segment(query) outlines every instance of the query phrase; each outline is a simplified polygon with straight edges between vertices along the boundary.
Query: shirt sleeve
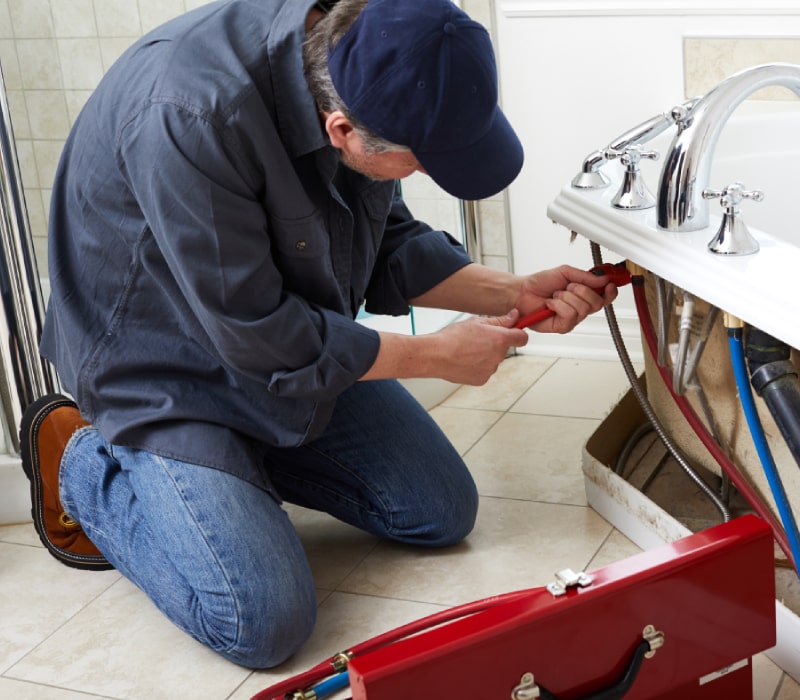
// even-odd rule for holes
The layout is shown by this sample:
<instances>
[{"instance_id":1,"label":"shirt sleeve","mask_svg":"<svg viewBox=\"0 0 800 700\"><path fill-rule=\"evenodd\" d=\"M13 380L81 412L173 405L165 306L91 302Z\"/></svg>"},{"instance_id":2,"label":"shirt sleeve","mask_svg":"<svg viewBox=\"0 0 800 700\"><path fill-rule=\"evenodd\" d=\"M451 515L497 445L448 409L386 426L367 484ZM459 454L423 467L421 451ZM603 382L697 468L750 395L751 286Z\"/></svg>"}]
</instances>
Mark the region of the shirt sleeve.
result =
<instances>
[{"instance_id":1,"label":"shirt sleeve","mask_svg":"<svg viewBox=\"0 0 800 700\"><path fill-rule=\"evenodd\" d=\"M263 191L259 193L254 184L267 178L248 159L226 129L186 106L156 101L142 110L126 126L119 142L120 164L166 263L169 277L175 281L183 299L207 335L207 342L224 365L268 385L270 391L284 397L331 399L360 378L374 362L380 345L377 333L332 310L308 303L304 298L285 289L281 274L275 263Z\"/></svg>"},{"instance_id":2,"label":"shirt sleeve","mask_svg":"<svg viewBox=\"0 0 800 700\"><path fill-rule=\"evenodd\" d=\"M402 199L398 184L387 221L385 233L366 295L366 309L369 313L399 315L409 313L408 300L423 294L472 261L461 244L446 232L435 230L426 224L415 219Z\"/></svg>"}]
</instances>

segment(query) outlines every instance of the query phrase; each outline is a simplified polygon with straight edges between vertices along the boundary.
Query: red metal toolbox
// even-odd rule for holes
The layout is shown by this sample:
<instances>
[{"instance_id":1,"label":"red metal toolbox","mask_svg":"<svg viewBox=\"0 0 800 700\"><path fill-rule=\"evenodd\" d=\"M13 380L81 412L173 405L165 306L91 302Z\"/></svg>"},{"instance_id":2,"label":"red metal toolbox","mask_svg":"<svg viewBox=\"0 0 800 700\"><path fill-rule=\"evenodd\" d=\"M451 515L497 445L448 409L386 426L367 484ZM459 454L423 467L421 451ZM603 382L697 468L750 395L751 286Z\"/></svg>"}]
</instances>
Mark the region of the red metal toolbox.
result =
<instances>
[{"instance_id":1,"label":"red metal toolbox","mask_svg":"<svg viewBox=\"0 0 800 700\"><path fill-rule=\"evenodd\" d=\"M460 700L597 699L661 700L752 699L751 656L775 645L775 606L773 540L770 528L755 516L745 516L584 575L563 571L555 583L532 591L527 595L396 642L352 659L348 667L352 700L411 700L417 698L456 698Z\"/></svg>"}]
</instances>

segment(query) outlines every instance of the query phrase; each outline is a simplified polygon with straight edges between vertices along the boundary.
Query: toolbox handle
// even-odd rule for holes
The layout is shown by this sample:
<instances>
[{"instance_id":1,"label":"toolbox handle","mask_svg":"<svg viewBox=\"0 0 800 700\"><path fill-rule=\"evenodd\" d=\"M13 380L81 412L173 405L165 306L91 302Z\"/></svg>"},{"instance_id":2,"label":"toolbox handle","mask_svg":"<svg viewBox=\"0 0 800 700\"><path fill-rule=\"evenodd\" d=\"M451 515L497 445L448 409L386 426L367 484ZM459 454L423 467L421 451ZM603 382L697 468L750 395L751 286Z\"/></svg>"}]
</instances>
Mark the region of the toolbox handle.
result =
<instances>
[{"instance_id":1,"label":"toolbox handle","mask_svg":"<svg viewBox=\"0 0 800 700\"><path fill-rule=\"evenodd\" d=\"M621 677L612 687L599 691L579 700L621 700L628 692L638 676L642 664L647 655L655 651L649 640L645 639L638 644L626 669ZM540 685L538 687L540 700L559 700L556 696ZM521 700L526 695L517 695L516 693L512 695L512 700Z\"/></svg>"}]
</instances>

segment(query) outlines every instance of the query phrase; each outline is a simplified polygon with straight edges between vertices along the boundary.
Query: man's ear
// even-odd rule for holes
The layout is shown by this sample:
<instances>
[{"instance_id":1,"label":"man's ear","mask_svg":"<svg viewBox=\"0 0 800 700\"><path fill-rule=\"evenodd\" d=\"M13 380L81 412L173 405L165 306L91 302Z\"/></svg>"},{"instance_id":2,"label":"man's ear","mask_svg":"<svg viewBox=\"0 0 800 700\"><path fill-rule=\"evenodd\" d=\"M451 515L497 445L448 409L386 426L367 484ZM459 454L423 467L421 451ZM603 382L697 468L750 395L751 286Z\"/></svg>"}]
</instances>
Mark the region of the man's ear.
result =
<instances>
[{"instance_id":1,"label":"man's ear","mask_svg":"<svg viewBox=\"0 0 800 700\"><path fill-rule=\"evenodd\" d=\"M333 112L325 114L325 128L332 145L336 148L348 152L353 149L353 140L358 138L356 133L352 124L342 111L338 110L334 110Z\"/></svg>"}]
</instances>

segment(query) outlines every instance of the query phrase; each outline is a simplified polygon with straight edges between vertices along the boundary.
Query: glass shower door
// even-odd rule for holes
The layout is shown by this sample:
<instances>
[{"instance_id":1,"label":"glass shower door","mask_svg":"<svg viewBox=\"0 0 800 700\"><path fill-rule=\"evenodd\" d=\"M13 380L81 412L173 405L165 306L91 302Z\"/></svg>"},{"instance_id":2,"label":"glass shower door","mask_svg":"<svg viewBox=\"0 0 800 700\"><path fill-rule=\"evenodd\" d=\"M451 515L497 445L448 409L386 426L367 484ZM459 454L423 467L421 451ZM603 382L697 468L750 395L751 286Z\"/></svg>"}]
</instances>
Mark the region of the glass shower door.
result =
<instances>
[{"instance_id":1,"label":"glass shower door","mask_svg":"<svg viewBox=\"0 0 800 700\"><path fill-rule=\"evenodd\" d=\"M444 192L427 176L420 173L415 173L401 182L403 198L414 217L437 229L444 230L465 245L473 260L477 260L480 256L476 254L477 236L469 234L474 230L473 203L461 201ZM420 335L434 332L458 319L462 314L450 311L415 307L411 307L410 314L406 316L373 316L362 310L357 319L374 330L400 333L410 335Z\"/></svg>"}]
</instances>

